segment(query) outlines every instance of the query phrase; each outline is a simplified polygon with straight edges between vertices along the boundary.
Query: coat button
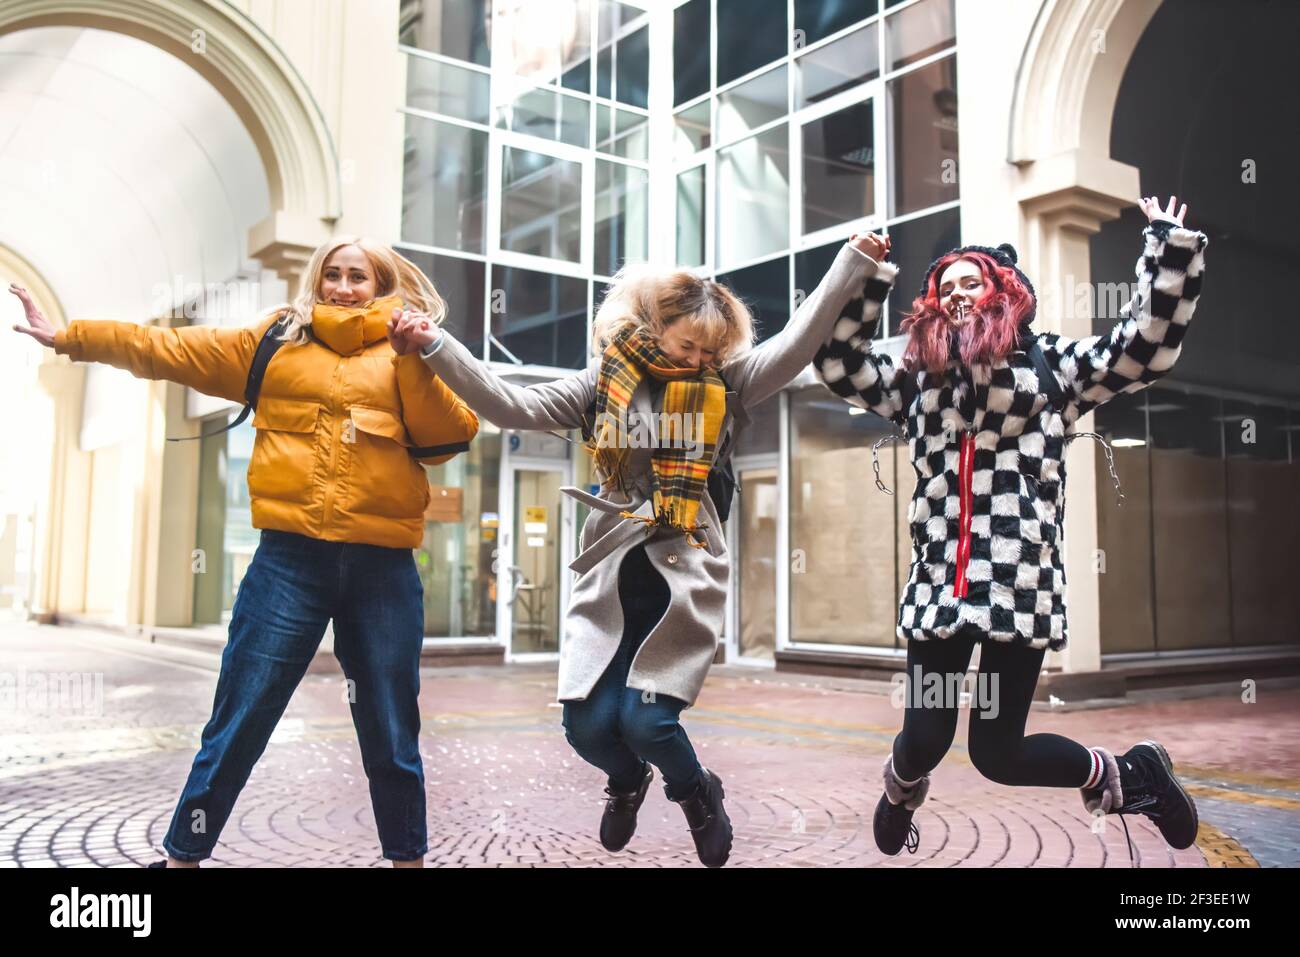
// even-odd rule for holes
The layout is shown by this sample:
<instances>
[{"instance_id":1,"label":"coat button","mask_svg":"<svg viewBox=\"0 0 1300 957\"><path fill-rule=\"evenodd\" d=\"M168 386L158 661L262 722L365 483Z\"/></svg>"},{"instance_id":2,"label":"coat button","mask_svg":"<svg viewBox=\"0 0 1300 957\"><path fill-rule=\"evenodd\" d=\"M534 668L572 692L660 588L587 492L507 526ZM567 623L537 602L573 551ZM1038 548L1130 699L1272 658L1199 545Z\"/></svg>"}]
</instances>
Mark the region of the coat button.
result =
<instances>
[{"instance_id":1,"label":"coat button","mask_svg":"<svg viewBox=\"0 0 1300 957\"><path fill-rule=\"evenodd\" d=\"M678 555L674 553L668 555L666 560L670 564L676 564L678 560Z\"/></svg>"}]
</instances>

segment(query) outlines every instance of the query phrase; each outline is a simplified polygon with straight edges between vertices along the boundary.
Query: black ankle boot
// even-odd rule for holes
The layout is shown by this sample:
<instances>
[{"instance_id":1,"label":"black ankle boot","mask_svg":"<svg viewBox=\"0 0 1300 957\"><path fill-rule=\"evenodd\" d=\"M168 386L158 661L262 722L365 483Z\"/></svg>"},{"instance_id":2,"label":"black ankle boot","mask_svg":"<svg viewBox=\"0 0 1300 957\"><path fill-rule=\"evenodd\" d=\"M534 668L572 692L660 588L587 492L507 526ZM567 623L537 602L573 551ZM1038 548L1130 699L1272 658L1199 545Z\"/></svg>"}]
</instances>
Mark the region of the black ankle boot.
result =
<instances>
[{"instance_id":1,"label":"black ankle boot","mask_svg":"<svg viewBox=\"0 0 1300 957\"><path fill-rule=\"evenodd\" d=\"M643 762L643 772L639 788L630 792L620 792L609 786L604 789L608 797L600 825L600 842L608 850L614 852L621 851L628 843L635 833L638 811L645 798L654 774L648 762Z\"/></svg>"},{"instance_id":2,"label":"black ankle boot","mask_svg":"<svg viewBox=\"0 0 1300 957\"><path fill-rule=\"evenodd\" d=\"M721 779L705 767L701 775L701 780L694 793L685 798L674 801L681 806L692 834L699 858L706 867L721 867L729 857L733 835L732 827L723 805L725 795Z\"/></svg>"},{"instance_id":3,"label":"black ankle boot","mask_svg":"<svg viewBox=\"0 0 1300 957\"><path fill-rule=\"evenodd\" d=\"M1175 849L1185 849L1194 843L1198 830L1199 821L1195 804L1174 775L1172 762L1163 746L1153 741L1143 741L1131 748L1123 756L1115 757L1100 747L1106 775L1098 788L1082 790L1085 806L1090 813L1125 814L1143 814L1153 821L1168 844Z\"/></svg>"},{"instance_id":4,"label":"black ankle boot","mask_svg":"<svg viewBox=\"0 0 1300 957\"><path fill-rule=\"evenodd\" d=\"M890 856L896 855L905 847L914 855L919 847L919 830L913 821L913 813L924 801L928 793L929 779L927 775L909 787L904 787L892 769L892 752L884 764L885 791L878 802L873 819L873 833L878 849Z\"/></svg>"}]
</instances>

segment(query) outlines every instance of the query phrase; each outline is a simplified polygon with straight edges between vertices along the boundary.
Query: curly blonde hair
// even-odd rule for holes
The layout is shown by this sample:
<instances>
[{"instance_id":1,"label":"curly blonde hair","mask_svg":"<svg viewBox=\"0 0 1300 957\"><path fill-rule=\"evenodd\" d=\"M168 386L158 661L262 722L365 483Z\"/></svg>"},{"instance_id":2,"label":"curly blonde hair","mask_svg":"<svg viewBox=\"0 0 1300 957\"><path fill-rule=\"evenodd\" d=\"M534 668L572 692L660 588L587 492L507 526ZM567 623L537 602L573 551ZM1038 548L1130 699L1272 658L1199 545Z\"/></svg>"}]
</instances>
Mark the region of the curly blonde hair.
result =
<instances>
[{"instance_id":1,"label":"curly blonde hair","mask_svg":"<svg viewBox=\"0 0 1300 957\"><path fill-rule=\"evenodd\" d=\"M701 341L715 344L714 365L719 366L753 346L755 335L752 313L729 287L710 279L701 279L685 269L665 269L643 264L623 266L612 278L612 285L596 312L593 324L592 347L594 354L600 354L620 334L630 328L658 339L668 326L680 320L688 321L691 334Z\"/></svg>"},{"instance_id":2,"label":"curly blonde hair","mask_svg":"<svg viewBox=\"0 0 1300 957\"><path fill-rule=\"evenodd\" d=\"M355 246L366 256L375 272L376 290L374 299L397 294L410 307L427 314L435 323L441 325L447 313L447 305L426 275L415 265L389 246L362 236L338 236L323 244L314 251L303 272L300 290L290 302L282 304L269 311L265 316L289 314L288 326L281 338L288 344L301 345L310 341L308 334L312 321L313 306L320 300L324 267L335 251L346 246Z\"/></svg>"}]
</instances>

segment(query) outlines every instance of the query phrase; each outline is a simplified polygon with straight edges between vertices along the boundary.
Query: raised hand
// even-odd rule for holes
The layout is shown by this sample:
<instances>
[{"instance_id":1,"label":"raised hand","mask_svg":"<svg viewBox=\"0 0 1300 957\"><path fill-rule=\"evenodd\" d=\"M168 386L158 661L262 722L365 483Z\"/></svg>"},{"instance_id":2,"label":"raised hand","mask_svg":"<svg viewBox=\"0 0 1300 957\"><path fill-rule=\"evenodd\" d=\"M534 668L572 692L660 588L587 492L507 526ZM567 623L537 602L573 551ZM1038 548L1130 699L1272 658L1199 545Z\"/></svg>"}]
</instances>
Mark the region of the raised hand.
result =
<instances>
[{"instance_id":1,"label":"raised hand","mask_svg":"<svg viewBox=\"0 0 1300 957\"><path fill-rule=\"evenodd\" d=\"M1184 203L1175 215L1176 203L1176 197L1171 195L1169 201L1167 209L1162 210L1157 197L1142 197L1139 201L1139 206L1150 222L1161 220L1170 222L1180 227L1184 226L1184 219L1188 206Z\"/></svg>"},{"instance_id":2,"label":"raised hand","mask_svg":"<svg viewBox=\"0 0 1300 957\"><path fill-rule=\"evenodd\" d=\"M395 309L388 325L388 337L395 351L400 355L419 351L434 342L442 333L427 315L415 310L404 310Z\"/></svg>"},{"instance_id":3,"label":"raised hand","mask_svg":"<svg viewBox=\"0 0 1300 957\"><path fill-rule=\"evenodd\" d=\"M24 307L26 320L30 328L14 324L13 329L31 336L44 346L49 347L53 346L56 331L32 300L26 289L16 283L11 283L9 289L11 293L18 297Z\"/></svg>"},{"instance_id":4,"label":"raised hand","mask_svg":"<svg viewBox=\"0 0 1300 957\"><path fill-rule=\"evenodd\" d=\"M884 257L888 255L891 247L891 241L889 237L883 237L875 233L867 233L863 234L855 233L849 237L849 242L856 248L878 262L882 261Z\"/></svg>"}]
</instances>

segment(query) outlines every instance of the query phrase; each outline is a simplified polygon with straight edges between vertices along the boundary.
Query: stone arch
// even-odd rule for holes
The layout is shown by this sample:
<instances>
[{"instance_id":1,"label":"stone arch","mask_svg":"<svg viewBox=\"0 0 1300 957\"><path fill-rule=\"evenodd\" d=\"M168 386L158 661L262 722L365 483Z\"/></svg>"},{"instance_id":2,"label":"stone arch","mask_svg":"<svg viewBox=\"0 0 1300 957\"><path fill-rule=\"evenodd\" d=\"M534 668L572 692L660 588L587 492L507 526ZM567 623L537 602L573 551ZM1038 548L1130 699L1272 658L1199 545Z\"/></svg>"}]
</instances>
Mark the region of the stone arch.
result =
<instances>
[{"instance_id":1,"label":"stone arch","mask_svg":"<svg viewBox=\"0 0 1300 957\"><path fill-rule=\"evenodd\" d=\"M307 85L278 46L252 20L223 0L9 0L0 9L0 34L41 26L72 26L93 28L126 34L172 54L211 83L230 104L251 135L266 170L272 209L270 217L250 229L247 253L290 279L318 244L327 238L340 214L341 193L337 155L328 127Z\"/></svg>"}]
</instances>

